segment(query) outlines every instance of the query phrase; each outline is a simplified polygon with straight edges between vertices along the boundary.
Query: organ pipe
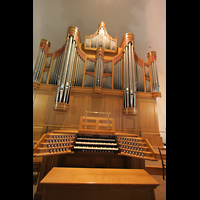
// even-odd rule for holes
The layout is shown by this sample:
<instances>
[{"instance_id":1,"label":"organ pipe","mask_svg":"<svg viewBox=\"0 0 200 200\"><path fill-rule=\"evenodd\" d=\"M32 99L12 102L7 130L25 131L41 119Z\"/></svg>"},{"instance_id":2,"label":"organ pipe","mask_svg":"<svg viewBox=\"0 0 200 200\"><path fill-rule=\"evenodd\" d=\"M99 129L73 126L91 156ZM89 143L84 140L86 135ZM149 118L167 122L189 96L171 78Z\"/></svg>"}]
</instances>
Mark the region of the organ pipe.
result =
<instances>
[{"instance_id":1,"label":"organ pipe","mask_svg":"<svg viewBox=\"0 0 200 200\"><path fill-rule=\"evenodd\" d=\"M124 59L124 108L128 107L127 106L126 101L126 80L125 82L126 74L126 65L125 52L124 53L124 57L123 55Z\"/></svg>"},{"instance_id":2,"label":"organ pipe","mask_svg":"<svg viewBox=\"0 0 200 200\"><path fill-rule=\"evenodd\" d=\"M125 50L125 80L124 78L126 85L125 83L126 91L126 95L127 107L129 107L129 83L128 68L128 48L126 45Z\"/></svg>"},{"instance_id":3,"label":"organ pipe","mask_svg":"<svg viewBox=\"0 0 200 200\"><path fill-rule=\"evenodd\" d=\"M68 70L66 81L65 90L64 99L63 101L64 103L68 103L69 96L71 85L72 74L74 65L74 62L75 58L74 60L76 50L75 45L75 41L73 41L73 43L71 57L69 65ZM66 102L65 102L65 98L66 98Z\"/></svg>"},{"instance_id":4,"label":"organ pipe","mask_svg":"<svg viewBox=\"0 0 200 200\"><path fill-rule=\"evenodd\" d=\"M129 82L130 86L130 107L133 107L133 97L134 93L133 88L134 87L133 82L133 69L132 65L133 67L132 62L132 57L131 53L132 55L131 46L132 46L130 42L129 42L128 46L129 44L128 48L129 56L128 54L129 60L129 64L128 62L129 66L129 75L130 79L129 77L130 83Z\"/></svg>"},{"instance_id":5,"label":"organ pipe","mask_svg":"<svg viewBox=\"0 0 200 200\"><path fill-rule=\"evenodd\" d=\"M151 77L152 91L155 92L159 92L159 84L158 75L156 61L156 52L154 51L152 51L147 54L147 55L150 68Z\"/></svg>"},{"instance_id":6,"label":"organ pipe","mask_svg":"<svg viewBox=\"0 0 200 200\"><path fill-rule=\"evenodd\" d=\"M129 107L135 107L136 109L136 74L135 63L133 47L133 41L127 41L125 40L126 43L124 43L125 47L124 54L124 108Z\"/></svg>"},{"instance_id":7,"label":"organ pipe","mask_svg":"<svg viewBox=\"0 0 200 200\"><path fill-rule=\"evenodd\" d=\"M67 44L66 47L66 51L65 56L63 60L62 67L63 69L61 77L60 75L61 80L59 82L59 86L58 86L60 90L61 91L57 91L60 93L59 101L61 102L63 95L64 88L66 77L67 69L68 71L69 58L71 54L72 48L71 50L72 44L72 39L73 39L71 35L70 38L68 50L67 49Z\"/></svg>"},{"instance_id":8,"label":"organ pipe","mask_svg":"<svg viewBox=\"0 0 200 200\"><path fill-rule=\"evenodd\" d=\"M45 63L45 59L47 56L50 46L50 42L47 40L46 39L42 39L40 43L40 47L35 66L33 72L33 82L35 82L39 83L41 74L42 72L43 67Z\"/></svg>"},{"instance_id":9,"label":"organ pipe","mask_svg":"<svg viewBox=\"0 0 200 200\"><path fill-rule=\"evenodd\" d=\"M135 109L136 107L136 70L135 65L134 54L133 47L131 47L131 57L132 63L131 63L133 67L133 72L132 70L133 74L133 80L132 84L133 82L133 86L134 92L133 90L133 95L134 103L133 101Z\"/></svg>"},{"instance_id":10,"label":"organ pipe","mask_svg":"<svg viewBox=\"0 0 200 200\"><path fill-rule=\"evenodd\" d=\"M102 49L101 47L97 49L97 53L96 55L97 59L96 62L95 77L95 85L94 85L95 87L98 86L102 87L102 81L103 65L103 58L104 52L103 47Z\"/></svg>"},{"instance_id":11,"label":"organ pipe","mask_svg":"<svg viewBox=\"0 0 200 200\"><path fill-rule=\"evenodd\" d=\"M60 49L52 53L48 54L50 43L48 40L42 39L40 43L39 50L33 73L33 88L39 89L41 83L44 84L48 84L57 85L57 91L55 101L55 106L61 106L65 104L69 104L69 100L71 91L71 86L78 87L93 87L93 93L109 93L107 89L111 89L114 95L123 95L124 101L124 107L123 112L128 115L130 110L131 114L136 113L136 91L145 92L151 92L153 97L160 96L159 91L159 84L156 57L156 52L152 51L147 54L148 64L138 57L134 50L134 37L132 33L126 33L123 37L119 48L117 48L117 39L112 38L107 32L105 22L100 22L97 31L93 34L85 37L85 45L80 43L81 42L80 33L77 27L71 26L69 27L65 43ZM117 90L124 90L122 91L115 91Z\"/></svg>"}]
</instances>

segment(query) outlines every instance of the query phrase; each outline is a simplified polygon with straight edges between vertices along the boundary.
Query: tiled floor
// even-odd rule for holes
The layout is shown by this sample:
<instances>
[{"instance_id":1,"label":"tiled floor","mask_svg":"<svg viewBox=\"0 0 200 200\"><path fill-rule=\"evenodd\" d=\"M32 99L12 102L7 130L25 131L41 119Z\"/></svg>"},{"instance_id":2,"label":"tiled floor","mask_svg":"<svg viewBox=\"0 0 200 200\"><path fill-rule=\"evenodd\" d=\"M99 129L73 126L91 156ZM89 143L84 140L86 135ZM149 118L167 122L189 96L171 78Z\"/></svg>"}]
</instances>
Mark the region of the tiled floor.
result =
<instances>
[{"instance_id":1,"label":"tiled floor","mask_svg":"<svg viewBox=\"0 0 200 200\"><path fill-rule=\"evenodd\" d=\"M155 194L156 200L166 200L166 177L165 175L165 179L164 181L162 175L150 175L160 184L155 190Z\"/></svg>"}]
</instances>

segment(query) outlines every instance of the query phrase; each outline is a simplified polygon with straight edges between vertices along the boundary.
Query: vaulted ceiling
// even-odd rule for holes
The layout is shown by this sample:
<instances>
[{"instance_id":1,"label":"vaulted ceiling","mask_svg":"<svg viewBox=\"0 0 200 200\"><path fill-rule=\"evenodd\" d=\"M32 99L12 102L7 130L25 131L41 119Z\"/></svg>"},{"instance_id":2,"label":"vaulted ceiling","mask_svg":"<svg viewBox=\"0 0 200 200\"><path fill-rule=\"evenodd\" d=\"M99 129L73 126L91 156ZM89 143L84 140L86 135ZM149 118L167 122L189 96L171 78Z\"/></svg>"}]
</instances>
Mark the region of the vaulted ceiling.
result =
<instances>
[{"instance_id":1,"label":"vaulted ceiling","mask_svg":"<svg viewBox=\"0 0 200 200\"><path fill-rule=\"evenodd\" d=\"M41 39L46 39L51 42L50 53L60 48L64 44L67 32L69 26L76 26L80 30L81 38L81 42L84 43L86 33L89 35L93 33L98 29L98 25L100 21L105 21L108 34L113 37L117 37L117 45L119 46L122 38L125 33L130 32L134 35L135 49L138 56L147 62L147 53L150 51L157 51L157 66L159 72L166 76L166 0L33 0L33 60L36 60Z\"/></svg>"}]
</instances>

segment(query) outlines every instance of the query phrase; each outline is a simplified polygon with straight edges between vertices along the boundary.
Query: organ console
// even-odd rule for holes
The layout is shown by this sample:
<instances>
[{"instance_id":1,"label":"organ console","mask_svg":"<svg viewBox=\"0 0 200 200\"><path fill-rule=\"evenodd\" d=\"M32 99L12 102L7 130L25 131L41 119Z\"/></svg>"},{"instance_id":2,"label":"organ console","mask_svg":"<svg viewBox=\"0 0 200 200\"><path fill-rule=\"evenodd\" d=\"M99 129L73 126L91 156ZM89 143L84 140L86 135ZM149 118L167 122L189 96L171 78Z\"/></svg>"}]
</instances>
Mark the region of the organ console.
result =
<instances>
[{"instance_id":1,"label":"organ console","mask_svg":"<svg viewBox=\"0 0 200 200\"><path fill-rule=\"evenodd\" d=\"M41 171L39 181L48 173L51 168L56 166L79 167L134 168L145 169L145 160L156 160L156 154L152 146L162 146L162 139L159 133L156 98L161 97L159 90L159 84L157 66L156 62L157 58L156 52L152 51L147 54L148 62L145 62L136 54L133 33L127 33L123 36L119 47L117 47L117 37L113 38L108 34L105 22L100 22L97 31L89 36L86 33L85 40L85 44L81 43L80 31L77 27L71 26L68 29L67 36L64 45L53 53L49 53L50 43L48 40L42 39L39 47L39 51L33 72L33 122L40 125L33 129L33 139L38 141L34 148L34 156L43 156ZM52 130L44 134L43 127L46 124L61 126L66 125L68 129L60 130ZM39 183L34 200L41 199L43 191ZM94 116L87 116L90 112ZM95 116L96 112L102 116Z\"/></svg>"},{"instance_id":2,"label":"organ console","mask_svg":"<svg viewBox=\"0 0 200 200\"><path fill-rule=\"evenodd\" d=\"M114 153L120 155L136 158L152 160L156 160L155 152L152 147L149 143L147 139L139 137L133 134L131 135L129 134L110 132L110 130L114 123L114 119L105 118L99 117L84 117L84 118L88 120L103 121L108 121L108 123L99 123L83 122L83 116L80 119L80 130L72 132L68 130L60 132L59 130L51 133L44 134L43 136L37 144L34 149L34 156L44 156L51 155L70 154L82 152L104 153ZM96 128L103 125L104 129L102 130ZM92 125L92 128L88 129L85 125ZM111 120L113 124L111 125L109 124L109 120ZM93 127L95 123L95 129Z\"/></svg>"}]
</instances>

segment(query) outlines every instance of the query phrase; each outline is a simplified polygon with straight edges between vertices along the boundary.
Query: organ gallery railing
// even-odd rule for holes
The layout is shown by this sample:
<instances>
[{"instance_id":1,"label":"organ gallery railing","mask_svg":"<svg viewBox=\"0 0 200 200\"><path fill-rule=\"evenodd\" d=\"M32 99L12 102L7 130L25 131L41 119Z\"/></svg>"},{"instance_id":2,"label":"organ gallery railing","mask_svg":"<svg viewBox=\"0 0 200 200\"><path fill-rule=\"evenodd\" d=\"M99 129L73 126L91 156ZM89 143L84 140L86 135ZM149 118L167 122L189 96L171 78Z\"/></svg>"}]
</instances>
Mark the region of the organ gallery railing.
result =
<instances>
[{"instance_id":1,"label":"organ gallery railing","mask_svg":"<svg viewBox=\"0 0 200 200\"><path fill-rule=\"evenodd\" d=\"M57 85L57 91L55 99L54 109L63 110L69 110L70 94L74 87L75 88L79 87L83 90L90 87L94 93L104 94L105 91L111 95L113 94L123 96L124 102L123 114L137 114L136 96L136 92L151 92L153 97L160 97L158 75L156 61L157 57L155 51L152 51L147 54L148 62L145 62L136 54L134 44L134 37L132 33L127 33L123 36L119 47L117 47L117 37L114 39L108 34L105 22L100 22L97 31L93 34L85 37L85 44L81 43L80 31L77 27L71 26L69 27L65 43L61 48L49 54L50 43L48 40L42 39L39 47L39 51L33 72L33 89L39 89L41 84L50 85Z\"/></svg>"}]
</instances>

